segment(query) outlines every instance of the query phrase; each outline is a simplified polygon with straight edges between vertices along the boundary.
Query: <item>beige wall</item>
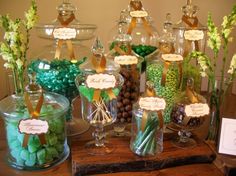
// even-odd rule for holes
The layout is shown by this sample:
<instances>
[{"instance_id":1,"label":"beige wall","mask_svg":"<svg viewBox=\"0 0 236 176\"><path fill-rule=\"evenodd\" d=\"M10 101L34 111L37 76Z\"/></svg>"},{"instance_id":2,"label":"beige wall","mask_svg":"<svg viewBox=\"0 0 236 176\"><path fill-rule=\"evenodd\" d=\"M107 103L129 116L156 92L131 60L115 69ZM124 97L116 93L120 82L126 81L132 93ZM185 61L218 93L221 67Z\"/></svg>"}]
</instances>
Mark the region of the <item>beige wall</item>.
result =
<instances>
[{"instance_id":1,"label":"beige wall","mask_svg":"<svg viewBox=\"0 0 236 176\"><path fill-rule=\"evenodd\" d=\"M87 23L93 23L98 26L97 35L106 43L108 34L110 30L115 24L115 20L117 20L119 16L119 12L126 7L130 0L71 0L72 3L78 7L78 11L76 14L77 18L82 22ZM181 12L180 8L187 2L184 0L143 0L144 7L148 10L150 14L153 18L155 22L154 24L159 31L161 31L163 21L165 20L165 14L169 11L172 15L172 19L174 22L178 21L181 17ZM235 0L193 0L194 4L197 4L200 8L198 16L200 21L204 24L206 24L208 11L213 14L213 18L217 25L221 25L222 17L227 14L231 11L232 7L236 2ZM0 14L4 14L9 13L13 17L23 17L23 11L28 8L31 0L0 0ZM49 22L56 18L57 13L55 9L56 6L61 3L62 0L37 0L40 19L40 22ZM32 35L30 47L30 55L34 56L41 51L42 47L47 44L47 41L37 38L37 37L34 31ZM3 68L4 67L0 66L0 79L1 83L0 90L0 98L7 94L6 81L5 77L3 73ZM235 44L230 47L230 55L236 52ZM90 41L85 43L90 46L92 41ZM234 36L236 36L236 32L234 30Z\"/></svg>"}]
</instances>

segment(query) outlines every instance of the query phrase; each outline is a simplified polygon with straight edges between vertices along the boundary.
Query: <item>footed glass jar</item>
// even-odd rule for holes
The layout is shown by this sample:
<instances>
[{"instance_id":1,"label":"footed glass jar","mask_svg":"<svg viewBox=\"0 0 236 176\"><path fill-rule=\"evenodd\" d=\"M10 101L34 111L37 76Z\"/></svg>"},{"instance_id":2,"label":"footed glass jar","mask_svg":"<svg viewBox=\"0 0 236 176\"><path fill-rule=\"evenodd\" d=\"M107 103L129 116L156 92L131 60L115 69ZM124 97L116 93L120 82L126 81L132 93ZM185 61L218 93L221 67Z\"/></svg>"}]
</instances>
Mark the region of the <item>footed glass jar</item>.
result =
<instances>
[{"instance_id":1,"label":"footed glass jar","mask_svg":"<svg viewBox=\"0 0 236 176\"><path fill-rule=\"evenodd\" d=\"M155 155L162 152L163 150L163 125L164 121L163 116L163 110L165 109L166 103L164 99L157 96L156 95L155 91L153 88L153 83L152 86L149 86L146 91L145 95L139 98L138 102L135 103L133 107L133 111L132 126L131 132L132 134L130 144L130 149L136 154L140 156L148 156ZM152 84L149 82L147 82L147 84Z\"/></svg>"},{"instance_id":2,"label":"footed glass jar","mask_svg":"<svg viewBox=\"0 0 236 176\"><path fill-rule=\"evenodd\" d=\"M64 96L54 93L43 93L36 84L32 83L27 88L24 96L12 95L0 101L0 111L1 115L4 119L8 146L8 153L7 160L12 167L25 170L41 170L58 164L64 161L68 157L69 153L65 128L65 115L69 106L69 102Z\"/></svg>"},{"instance_id":3,"label":"footed glass jar","mask_svg":"<svg viewBox=\"0 0 236 176\"><path fill-rule=\"evenodd\" d=\"M176 99L176 102L172 110L171 115L171 120L175 127L175 128L179 130L178 133L179 136L173 140L173 144L178 147L183 148L188 148L196 146L196 142L193 138L189 138L191 137L191 131L196 129L200 127L207 118L209 118L210 110L210 109L205 98L199 94L197 94L194 90L194 86L193 88L194 83L192 79L189 79L187 82L186 91L180 93Z\"/></svg>"},{"instance_id":4,"label":"footed glass jar","mask_svg":"<svg viewBox=\"0 0 236 176\"><path fill-rule=\"evenodd\" d=\"M81 103L81 110L83 119L87 121L90 125L95 127L95 131L93 134L95 140L87 143L85 147L88 153L96 155L103 155L112 152L114 148L112 144L105 141L105 134L102 127L112 124L116 120L117 116L117 97L119 93L124 81L122 77L119 73L120 69L119 65L111 60L106 60L103 54L104 53L104 49L100 41L97 38L92 48L93 56L86 61L85 63L80 65L80 68L82 72L82 76L78 76L76 79L76 84L78 89L80 93Z\"/></svg>"}]
</instances>

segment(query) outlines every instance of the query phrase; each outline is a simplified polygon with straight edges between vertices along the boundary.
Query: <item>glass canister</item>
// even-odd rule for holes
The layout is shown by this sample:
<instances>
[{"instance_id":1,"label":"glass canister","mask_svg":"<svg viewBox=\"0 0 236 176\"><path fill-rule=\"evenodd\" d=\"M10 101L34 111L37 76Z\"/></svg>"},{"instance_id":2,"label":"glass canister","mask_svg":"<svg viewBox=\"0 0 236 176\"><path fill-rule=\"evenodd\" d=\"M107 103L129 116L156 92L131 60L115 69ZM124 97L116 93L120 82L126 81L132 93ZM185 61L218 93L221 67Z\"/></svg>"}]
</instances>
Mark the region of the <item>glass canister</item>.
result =
<instances>
[{"instance_id":1,"label":"glass canister","mask_svg":"<svg viewBox=\"0 0 236 176\"><path fill-rule=\"evenodd\" d=\"M165 124L169 123L170 121L170 115L172 107L174 103L174 98L181 86L182 79L183 75L183 70L182 66L183 58L182 56L175 52L175 37L173 36L172 29L172 24L170 20L170 14L167 14L165 23L164 24L163 33L161 37L160 35L159 42L159 49L160 51L158 60L154 60L148 64L147 70L146 72L147 76L147 80L153 82L155 90L159 96L164 98L166 100L167 106L166 104L166 109L164 111L164 118Z\"/></svg>"},{"instance_id":2,"label":"glass canister","mask_svg":"<svg viewBox=\"0 0 236 176\"><path fill-rule=\"evenodd\" d=\"M43 93L41 88L32 81L27 87L24 96L11 95L0 102L0 113L4 120L7 138L8 148L8 155L7 160L12 167L19 169L30 170L41 170L58 164L64 161L68 157L69 153L65 128L65 115L69 106L69 102L64 96L54 93L47 92Z\"/></svg>"},{"instance_id":3,"label":"glass canister","mask_svg":"<svg viewBox=\"0 0 236 176\"><path fill-rule=\"evenodd\" d=\"M201 24L197 16L197 12L199 8L195 5L192 4L192 0L187 0L187 4L184 6L182 8L183 15L181 20L178 23L173 26L174 35L176 36L176 48L175 46L176 51L180 54L185 58L184 63L184 70L183 85L183 89L181 90L185 90L187 83L188 78L192 77L195 81L194 82L195 91L200 92L201 88L201 77L199 69L199 67L197 67L197 62L191 61L190 59L186 58L192 51L198 51L205 52L205 48L207 36L207 27Z\"/></svg>"},{"instance_id":4,"label":"glass canister","mask_svg":"<svg viewBox=\"0 0 236 176\"><path fill-rule=\"evenodd\" d=\"M140 91L143 92L145 91L146 74L147 60L152 60L158 53L158 47L157 49L159 35L156 29L153 25L153 22L151 17L145 9L144 10L143 4L141 0L131 0L127 10L126 8L126 13L128 13L129 17L130 18L127 18L129 24L128 25L127 34L130 34L132 38L132 49L134 52L138 57L142 57L144 60L142 63L141 70L140 87Z\"/></svg>"},{"instance_id":5,"label":"glass canister","mask_svg":"<svg viewBox=\"0 0 236 176\"><path fill-rule=\"evenodd\" d=\"M126 34L126 31L124 30L126 25L124 23L120 23L119 30L119 34L115 36L113 44L112 49L109 53L108 58L114 60L114 62L120 65L120 73L123 77L124 79L124 83L121 89L121 91L117 98L117 112L117 116L116 123L114 127L114 131L115 133L114 135L118 136L129 135L128 131L125 132L125 127L127 123L131 123L132 115L132 106L134 102L136 102L139 96L140 90L140 66L143 60L139 56L139 58L133 54L131 46L132 39L130 35Z\"/></svg>"},{"instance_id":6,"label":"glass canister","mask_svg":"<svg viewBox=\"0 0 236 176\"><path fill-rule=\"evenodd\" d=\"M140 156L147 156L154 155L163 151L163 125L164 121L163 116L163 110L165 109L166 103L164 99L157 96L156 95L154 88L153 90L153 85L151 82L147 82L148 86L148 87L144 96L140 97L138 102L134 104L133 109L132 128L131 132L132 134L130 144L130 149L136 154Z\"/></svg>"},{"instance_id":7,"label":"glass canister","mask_svg":"<svg viewBox=\"0 0 236 176\"><path fill-rule=\"evenodd\" d=\"M116 121L117 115L117 97L120 91L122 85L124 81L122 77L119 73L120 69L120 66L111 60L106 60L104 53L104 49L100 41L97 38L92 48L93 56L86 61L85 63L80 65L80 68L83 74L84 75L76 77L76 84L78 89L79 89L81 101L81 107L82 117L87 121L93 126L95 127L95 131L93 134L95 140L87 143L85 147L88 153L96 155L103 155L112 152L114 148L112 144L104 140L105 136L103 129L103 127L111 124Z\"/></svg>"}]
</instances>

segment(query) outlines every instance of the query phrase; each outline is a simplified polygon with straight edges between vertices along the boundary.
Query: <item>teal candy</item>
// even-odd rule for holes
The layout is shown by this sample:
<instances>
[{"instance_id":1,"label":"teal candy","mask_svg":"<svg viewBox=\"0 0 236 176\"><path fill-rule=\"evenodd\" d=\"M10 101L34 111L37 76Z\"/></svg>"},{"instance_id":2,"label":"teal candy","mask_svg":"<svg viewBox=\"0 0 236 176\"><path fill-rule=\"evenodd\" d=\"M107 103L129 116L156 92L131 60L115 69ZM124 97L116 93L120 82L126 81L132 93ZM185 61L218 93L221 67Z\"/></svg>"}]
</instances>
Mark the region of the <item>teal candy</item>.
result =
<instances>
[{"instance_id":1,"label":"teal candy","mask_svg":"<svg viewBox=\"0 0 236 176\"><path fill-rule=\"evenodd\" d=\"M25 160L29 160L30 154L28 150L25 149L21 151L20 154L21 159Z\"/></svg>"},{"instance_id":2,"label":"teal candy","mask_svg":"<svg viewBox=\"0 0 236 176\"><path fill-rule=\"evenodd\" d=\"M10 152L11 156L15 158L16 159L21 156L20 155L20 154L22 150L22 148L16 148L14 149Z\"/></svg>"},{"instance_id":3,"label":"teal candy","mask_svg":"<svg viewBox=\"0 0 236 176\"><path fill-rule=\"evenodd\" d=\"M17 164L23 166L25 162L24 161L24 160L19 157L17 158L16 159Z\"/></svg>"},{"instance_id":4,"label":"teal candy","mask_svg":"<svg viewBox=\"0 0 236 176\"><path fill-rule=\"evenodd\" d=\"M33 153L37 151L39 147L32 145L28 145L28 151L31 153Z\"/></svg>"},{"instance_id":5,"label":"teal candy","mask_svg":"<svg viewBox=\"0 0 236 176\"><path fill-rule=\"evenodd\" d=\"M24 134L18 133L17 136L18 141L22 144L22 142L23 144Z\"/></svg>"},{"instance_id":6,"label":"teal candy","mask_svg":"<svg viewBox=\"0 0 236 176\"><path fill-rule=\"evenodd\" d=\"M25 163L26 166L34 166L36 163L36 153L31 153L29 156L29 158Z\"/></svg>"},{"instance_id":7,"label":"teal candy","mask_svg":"<svg viewBox=\"0 0 236 176\"><path fill-rule=\"evenodd\" d=\"M10 149L14 149L20 147L21 145L21 143L17 140L10 142L9 145Z\"/></svg>"}]
</instances>

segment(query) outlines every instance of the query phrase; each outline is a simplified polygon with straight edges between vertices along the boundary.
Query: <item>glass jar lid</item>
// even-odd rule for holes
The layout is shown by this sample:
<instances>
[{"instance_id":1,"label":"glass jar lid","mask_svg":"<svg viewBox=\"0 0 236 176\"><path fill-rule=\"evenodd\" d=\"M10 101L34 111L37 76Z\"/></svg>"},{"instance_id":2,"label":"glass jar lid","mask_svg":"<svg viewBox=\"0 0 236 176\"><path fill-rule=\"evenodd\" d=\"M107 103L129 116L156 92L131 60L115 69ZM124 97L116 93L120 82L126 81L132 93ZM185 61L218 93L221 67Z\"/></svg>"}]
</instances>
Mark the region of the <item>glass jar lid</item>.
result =
<instances>
[{"instance_id":1,"label":"glass jar lid","mask_svg":"<svg viewBox=\"0 0 236 176\"><path fill-rule=\"evenodd\" d=\"M73 40L88 40L93 38L94 36L95 31L97 27L96 25L92 24L80 23L75 17L75 11L78 9L70 3L69 0L63 0L62 4L61 4L57 7L58 15L57 19L53 20L51 23L41 24L37 26L36 27L37 32L39 37L47 39L55 39L55 29L60 28L69 28L76 32L74 37Z\"/></svg>"}]
</instances>

